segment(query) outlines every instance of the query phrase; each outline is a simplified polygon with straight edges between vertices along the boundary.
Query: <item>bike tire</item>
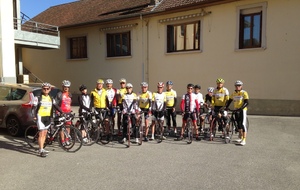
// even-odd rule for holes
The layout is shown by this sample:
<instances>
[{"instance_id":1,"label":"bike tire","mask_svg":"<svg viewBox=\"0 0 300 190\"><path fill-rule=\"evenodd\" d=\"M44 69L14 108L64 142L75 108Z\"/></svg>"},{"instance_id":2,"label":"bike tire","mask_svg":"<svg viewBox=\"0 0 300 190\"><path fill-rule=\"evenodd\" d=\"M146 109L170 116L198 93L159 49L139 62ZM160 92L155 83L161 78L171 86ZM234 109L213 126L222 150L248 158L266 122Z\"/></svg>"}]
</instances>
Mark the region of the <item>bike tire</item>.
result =
<instances>
[{"instance_id":1,"label":"bike tire","mask_svg":"<svg viewBox=\"0 0 300 190\"><path fill-rule=\"evenodd\" d=\"M210 141L213 141L214 138L216 133L216 118L213 118L210 124Z\"/></svg>"},{"instance_id":2,"label":"bike tire","mask_svg":"<svg viewBox=\"0 0 300 190\"><path fill-rule=\"evenodd\" d=\"M25 140L30 147L36 149L36 150L39 149L38 141L39 135L39 131L37 126L35 125L33 125L29 127L25 130ZM44 148L46 145L46 143L44 143Z\"/></svg>"},{"instance_id":3,"label":"bike tire","mask_svg":"<svg viewBox=\"0 0 300 190\"><path fill-rule=\"evenodd\" d=\"M96 124L91 121L88 121L86 124L85 128L87 136L87 143L83 143L83 145L88 146L90 146L97 142L99 138L99 131L100 133L98 126L97 128Z\"/></svg>"},{"instance_id":4,"label":"bike tire","mask_svg":"<svg viewBox=\"0 0 300 190\"><path fill-rule=\"evenodd\" d=\"M188 136L187 140L187 144L191 144L193 140L193 127L191 119L189 118L187 122L187 127L186 125L187 133L187 138Z\"/></svg>"},{"instance_id":5,"label":"bike tire","mask_svg":"<svg viewBox=\"0 0 300 190\"><path fill-rule=\"evenodd\" d=\"M156 130L157 138L156 136L157 143L161 143L162 141L162 128L160 122L161 121L156 121Z\"/></svg>"},{"instance_id":6,"label":"bike tire","mask_svg":"<svg viewBox=\"0 0 300 190\"><path fill-rule=\"evenodd\" d=\"M67 127L71 130L69 134L66 128L66 127L61 127L58 132L57 137L57 141L58 141L60 146L64 151L69 152L73 152L73 153L78 151L82 146L83 142L82 138L81 133L78 129L72 126ZM63 134L67 137L69 138L69 145L63 145L61 141L61 131L63 131Z\"/></svg>"},{"instance_id":7,"label":"bike tire","mask_svg":"<svg viewBox=\"0 0 300 190\"><path fill-rule=\"evenodd\" d=\"M138 128L139 130L138 129L139 133L139 141L138 145L142 145L143 139L143 126L141 123Z\"/></svg>"},{"instance_id":8,"label":"bike tire","mask_svg":"<svg viewBox=\"0 0 300 190\"><path fill-rule=\"evenodd\" d=\"M100 142L100 143L104 145L109 143L109 137L107 131L106 133L106 128L104 123L100 125L98 129L99 129L99 135L98 139Z\"/></svg>"},{"instance_id":9,"label":"bike tire","mask_svg":"<svg viewBox=\"0 0 300 190\"><path fill-rule=\"evenodd\" d=\"M127 147L129 148L131 144L130 138L131 136L131 121L130 116L128 116L128 120L127 131L127 137L128 139L127 144L128 142Z\"/></svg>"}]
</instances>

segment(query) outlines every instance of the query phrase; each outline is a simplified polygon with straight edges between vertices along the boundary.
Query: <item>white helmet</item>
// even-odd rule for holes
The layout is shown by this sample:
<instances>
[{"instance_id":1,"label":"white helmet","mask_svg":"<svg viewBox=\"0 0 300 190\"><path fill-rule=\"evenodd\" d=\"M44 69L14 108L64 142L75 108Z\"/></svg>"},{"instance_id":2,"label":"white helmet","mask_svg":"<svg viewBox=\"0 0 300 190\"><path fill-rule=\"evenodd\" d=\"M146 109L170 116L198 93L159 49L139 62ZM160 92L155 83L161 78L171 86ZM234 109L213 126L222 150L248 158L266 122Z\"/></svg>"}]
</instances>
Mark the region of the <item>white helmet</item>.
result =
<instances>
[{"instance_id":1,"label":"white helmet","mask_svg":"<svg viewBox=\"0 0 300 190\"><path fill-rule=\"evenodd\" d=\"M141 85L141 87L148 87L148 83L147 82L143 82L139 85Z\"/></svg>"},{"instance_id":2,"label":"white helmet","mask_svg":"<svg viewBox=\"0 0 300 190\"><path fill-rule=\"evenodd\" d=\"M124 78L122 78L118 81L121 83L122 82L126 83L126 79Z\"/></svg>"},{"instance_id":3,"label":"white helmet","mask_svg":"<svg viewBox=\"0 0 300 190\"><path fill-rule=\"evenodd\" d=\"M113 84L113 80L111 79L107 79L106 82L106 84Z\"/></svg>"},{"instance_id":4,"label":"white helmet","mask_svg":"<svg viewBox=\"0 0 300 190\"><path fill-rule=\"evenodd\" d=\"M127 83L126 86L126 88L133 88L133 85L131 83Z\"/></svg>"},{"instance_id":5,"label":"white helmet","mask_svg":"<svg viewBox=\"0 0 300 190\"><path fill-rule=\"evenodd\" d=\"M242 86L243 84L243 82L239 80L237 80L234 85L237 86Z\"/></svg>"},{"instance_id":6,"label":"white helmet","mask_svg":"<svg viewBox=\"0 0 300 190\"><path fill-rule=\"evenodd\" d=\"M42 83L42 88L45 87L51 87L51 84L47 82L43 82L45 83Z\"/></svg>"},{"instance_id":7,"label":"white helmet","mask_svg":"<svg viewBox=\"0 0 300 190\"><path fill-rule=\"evenodd\" d=\"M207 92L213 92L214 88L212 87L208 87L207 90Z\"/></svg>"},{"instance_id":8,"label":"white helmet","mask_svg":"<svg viewBox=\"0 0 300 190\"><path fill-rule=\"evenodd\" d=\"M66 87L70 87L71 86L71 82L68 80L63 80L62 82L62 86Z\"/></svg>"}]
</instances>

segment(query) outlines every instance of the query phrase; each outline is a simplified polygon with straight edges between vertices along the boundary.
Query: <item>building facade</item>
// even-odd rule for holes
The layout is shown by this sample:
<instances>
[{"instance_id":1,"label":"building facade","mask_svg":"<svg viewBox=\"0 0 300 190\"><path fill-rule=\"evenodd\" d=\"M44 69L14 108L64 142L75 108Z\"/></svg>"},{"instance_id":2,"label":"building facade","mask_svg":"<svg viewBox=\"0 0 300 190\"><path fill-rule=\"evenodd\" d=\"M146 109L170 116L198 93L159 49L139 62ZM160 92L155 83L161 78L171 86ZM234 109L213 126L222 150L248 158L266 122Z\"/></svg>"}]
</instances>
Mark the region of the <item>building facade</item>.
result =
<instances>
[{"instance_id":1,"label":"building facade","mask_svg":"<svg viewBox=\"0 0 300 190\"><path fill-rule=\"evenodd\" d=\"M134 91L140 91L139 83L145 81L149 83L151 91L155 91L157 82L172 80L179 97L186 92L187 83L201 84L202 89L201 93L206 94L206 87L216 87L216 78L225 78L225 85L231 93L234 89L234 81L239 80L244 81L244 89L248 92L250 97L249 114L282 115L300 115L300 91L297 85L300 78L298 74L300 70L300 40L298 36L300 25L297 20L300 15L300 2L296 0L283 1L279 0L207 1L196 1L192 4L176 4L177 0L166 0L164 1L150 1L147 6L133 6L116 10L102 8L98 16L106 17L99 20L86 20L75 22L70 18L70 22L63 23L53 20L49 20L49 24L60 26L60 48L46 51L26 48L22 49L23 64L33 72L47 81L59 86L62 80L67 79L72 82L72 91L78 94L78 87L81 83L88 85L89 91L93 89L98 78L111 78L115 83L115 87L119 87L118 81L121 77L134 84ZM50 15L57 9L78 9L80 2L76 2L51 8L38 15L36 19L48 23L45 15ZM124 11L130 11L135 12L124 17ZM122 14L116 15L119 10Z\"/></svg>"}]
</instances>

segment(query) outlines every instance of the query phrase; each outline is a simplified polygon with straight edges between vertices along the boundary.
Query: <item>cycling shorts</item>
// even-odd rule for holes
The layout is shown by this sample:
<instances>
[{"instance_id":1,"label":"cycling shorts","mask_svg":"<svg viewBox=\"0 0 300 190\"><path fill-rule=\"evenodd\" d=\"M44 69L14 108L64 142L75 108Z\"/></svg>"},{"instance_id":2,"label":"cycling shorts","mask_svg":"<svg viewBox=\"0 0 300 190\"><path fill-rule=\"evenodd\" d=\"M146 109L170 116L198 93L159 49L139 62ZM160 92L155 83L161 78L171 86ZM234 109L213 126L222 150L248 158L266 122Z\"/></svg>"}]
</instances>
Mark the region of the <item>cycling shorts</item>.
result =
<instances>
[{"instance_id":1,"label":"cycling shorts","mask_svg":"<svg viewBox=\"0 0 300 190\"><path fill-rule=\"evenodd\" d=\"M51 125L51 117L49 116L43 116L37 115L37 126L39 130L48 130L48 129Z\"/></svg>"}]
</instances>

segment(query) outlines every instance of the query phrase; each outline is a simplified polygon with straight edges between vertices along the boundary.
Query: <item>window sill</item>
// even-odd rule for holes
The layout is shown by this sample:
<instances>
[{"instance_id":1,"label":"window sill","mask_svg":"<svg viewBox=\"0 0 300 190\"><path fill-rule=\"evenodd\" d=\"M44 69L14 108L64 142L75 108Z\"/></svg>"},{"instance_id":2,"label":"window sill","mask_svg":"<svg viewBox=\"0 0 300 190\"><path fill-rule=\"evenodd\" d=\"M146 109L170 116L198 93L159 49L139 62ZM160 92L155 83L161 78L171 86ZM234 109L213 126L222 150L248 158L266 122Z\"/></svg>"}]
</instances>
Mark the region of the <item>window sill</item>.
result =
<instances>
[{"instance_id":1,"label":"window sill","mask_svg":"<svg viewBox=\"0 0 300 190\"><path fill-rule=\"evenodd\" d=\"M263 51L267 49L266 47L261 47L259 48L251 48L239 49L235 49L236 52L250 51Z\"/></svg>"},{"instance_id":2,"label":"window sill","mask_svg":"<svg viewBox=\"0 0 300 190\"><path fill-rule=\"evenodd\" d=\"M106 57L106 60L115 59L125 59L123 58L127 59L125 58L129 59L127 58L132 58L131 54L130 56L122 56L110 57Z\"/></svg>"},{"instance_id":3,"label":"window sill","mask_svg":"<svg viewBox=\"0 0 300 190\"><path fill-rule=\"evenodd\" d=\"M168 55L183 54L191 54L198 53L202 53L202 50L195 50L193 51L189 51L175 52L167 52L164 54Z\"/></svg>"},{"instance_id":4,"label":"window sill","mask_svg":"<svg viewBox=\"0 0 300 190\"><path fill-rule=\"evenodd\" d=\"M68 58L67 61L85 61L89 59L87 58L80 58L72 59Z\"/></svg>"}]
</instances>

